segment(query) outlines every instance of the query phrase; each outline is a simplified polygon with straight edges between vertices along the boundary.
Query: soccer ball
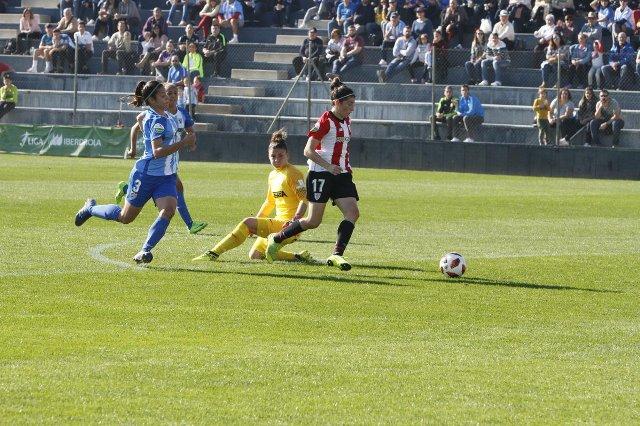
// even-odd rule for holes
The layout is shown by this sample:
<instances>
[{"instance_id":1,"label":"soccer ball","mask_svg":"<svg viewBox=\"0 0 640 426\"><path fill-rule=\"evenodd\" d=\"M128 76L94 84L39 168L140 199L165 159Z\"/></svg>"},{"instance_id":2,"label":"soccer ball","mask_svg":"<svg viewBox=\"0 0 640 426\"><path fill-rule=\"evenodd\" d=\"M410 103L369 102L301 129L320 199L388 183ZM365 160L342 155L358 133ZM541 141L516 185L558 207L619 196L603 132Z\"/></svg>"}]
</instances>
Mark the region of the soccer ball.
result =
<instances>
[{"instance_id":1,"label":"soccer ball","mask_svg":"<svg viewBox=\"0 0 640 426\"><path fill-rule=\"evenodd\" d=\"M451 278L460 277L465 273L466 269L466 263L462 255L453 252L447 254L441 258L439 265L440 270L446 277Z\"/></svg>"}]
</instances>

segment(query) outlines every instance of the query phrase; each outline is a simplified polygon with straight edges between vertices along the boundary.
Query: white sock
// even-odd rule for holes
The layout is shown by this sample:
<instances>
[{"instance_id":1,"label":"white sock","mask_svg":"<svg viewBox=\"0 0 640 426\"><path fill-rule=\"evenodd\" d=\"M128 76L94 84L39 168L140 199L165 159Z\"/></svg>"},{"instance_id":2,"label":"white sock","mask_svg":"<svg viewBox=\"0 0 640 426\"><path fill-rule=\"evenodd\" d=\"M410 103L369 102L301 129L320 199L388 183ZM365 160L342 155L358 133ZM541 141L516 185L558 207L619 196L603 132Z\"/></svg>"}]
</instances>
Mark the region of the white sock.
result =
<instances>
[{"instance_id":1,"label":"white sock","mask_svg":"<svg viewBox=\"0 0 640 426\"><path fill-rule=\"evenodd\" d=\"M52 62L50 61L46 61L45 64L45 68L46 70L50 70L52 67Z\"/></svg>"},{"instance_id":2,"label":"white sock","mask_svg":"<svg viewBox=\"0 0 640 426\"><path fill-rule=\"evenodd\" d=\"M33 59L32 66L32 68L36 69L38 64L38 59Z\"/></svg>"}]
</instances>

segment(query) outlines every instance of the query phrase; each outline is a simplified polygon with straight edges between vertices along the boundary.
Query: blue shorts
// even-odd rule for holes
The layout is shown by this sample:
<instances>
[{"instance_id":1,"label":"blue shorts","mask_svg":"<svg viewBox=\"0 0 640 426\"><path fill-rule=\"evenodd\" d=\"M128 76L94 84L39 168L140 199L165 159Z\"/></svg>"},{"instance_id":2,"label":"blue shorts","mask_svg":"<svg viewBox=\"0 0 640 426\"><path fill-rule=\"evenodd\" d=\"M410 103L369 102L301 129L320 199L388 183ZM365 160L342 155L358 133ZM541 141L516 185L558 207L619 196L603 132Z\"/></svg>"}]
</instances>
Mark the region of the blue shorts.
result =
<instances>
[{"instance_id":1,"label":"blue shorts","mask_svg":"<svg viewBox=\"0 0 640 426\"><path fill-rule=\"evenodd\" d=\"M142 173L134 169L131 173L129 181L126 199L131 205L141 208L151 197L155 200L164 197L169 196L177 198L176 182L177 178L176 174L164 176L153 176Z\"/></svg>"}]
</instances>

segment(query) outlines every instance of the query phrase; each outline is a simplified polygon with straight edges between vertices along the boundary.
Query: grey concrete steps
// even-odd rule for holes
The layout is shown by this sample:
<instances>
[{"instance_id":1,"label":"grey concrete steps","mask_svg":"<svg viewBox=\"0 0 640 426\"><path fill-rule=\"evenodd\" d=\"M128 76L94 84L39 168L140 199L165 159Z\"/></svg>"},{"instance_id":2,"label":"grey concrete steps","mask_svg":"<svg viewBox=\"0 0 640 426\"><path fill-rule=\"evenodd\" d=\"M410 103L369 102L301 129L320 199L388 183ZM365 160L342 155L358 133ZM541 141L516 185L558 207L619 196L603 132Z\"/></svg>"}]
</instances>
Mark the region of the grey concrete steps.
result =
<instances>
[{"instance_id":1,"label":"grey concrete steps","mask_svg":"<svg viewBox=\"0 0 640 426\"><path fill-rule=\"evenodd\" d=\"M285 64L290 65L295 57L299 56L298 53L276 52L254 52L254 61L259 62L265 62L272 63Z\"/></svg>"},{"instance_id":2,"label":"grey concrete steps","mask_svg":"<svg viewBox=\"0 0 640 426\"><path fill-rule=\"evenodd\" d=\"M242 79L252 80L256 79L263 80L286 80L290 77L288 71L280 70L273 70L251 69L242 69L234 68L231 72L232 78L243 80Z\"/></svg>"},{"instance_id":3,"label":"grey concrete steps","mask_svg":"<svg viewBox=\"0 0 640 426\"><path fill-rule=\"evenodd\" d=\"M243 109L241 104L198 104L197 109L197 114L212 114L221 115L238 114L242 113Z\"/></svg>"},{"instance_id":4,"label":"grey concrete steps","mask_svg":"<svg viewBox=\"0 0 640 426\"><path fill-rule=\"evenodd\" d=\"M7 23L14 24L17 28L22 14L14 13L5 13L0 15L0 23ZM39 18L41 24L50 22L50 15L36 14Z\"/></svg>"},{"instance_id":5,"label":"grey concrete steps","mask_svg":"<svg viewBox=\"0 0 640 426\"><path fill-rule=\"evenodd\" d=\"M33 8L58 8L59 2L55 0L21 0L21 7L24 8L28 7Z\"/></svg>"},{"instance_id":6,"label":"grey concrete steps","mask_svg":"<svg viewBox=\"0 0 640 426\"><path fill-rule=\"evenodd\" d=\"M0 29L0 39L9 39L13 38L17 36L18 31L17 29L13 29L3 28L4 29Z\"/></svg>"},{"instance_id":7,"label":"grey concrete steps","mask_svg":"<svg viewBox=\"0 0 640 426\"><path fill-rule=\"evenodd\" d=\"M265 87L252 87L230 86L208 86L208 95L213 96L232 96L253 97L259 96L260 98L265 96Z\"/></svg>"}]
</instances>

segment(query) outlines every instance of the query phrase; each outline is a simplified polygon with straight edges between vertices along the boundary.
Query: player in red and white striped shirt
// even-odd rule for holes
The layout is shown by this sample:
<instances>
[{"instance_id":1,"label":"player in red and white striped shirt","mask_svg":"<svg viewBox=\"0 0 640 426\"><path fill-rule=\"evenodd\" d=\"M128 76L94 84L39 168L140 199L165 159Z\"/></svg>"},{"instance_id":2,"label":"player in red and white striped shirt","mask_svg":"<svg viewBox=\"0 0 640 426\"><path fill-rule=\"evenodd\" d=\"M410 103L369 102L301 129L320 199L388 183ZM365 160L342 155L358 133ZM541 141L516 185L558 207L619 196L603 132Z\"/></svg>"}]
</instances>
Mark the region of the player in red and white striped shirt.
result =
<instances>
[{"instance_id":1,"label":"player in red and white striped shirt","mask_svg":"<svg viewBox=\"0 0 640 426\"><path fill-rule=\"evenodd\" d=\"M327 260L327 264L345 270L351 269L351 265L342 257L359 216L357 188L353 182L349 158L349 143L352 135L349 116L354 109L355 103L355 96L353 91L337 78L331 84L331 98L333 106L331 110L324 113L308 134L309 138L303 154L308 158L309 170L306 181L309 209L306 217L292 222L278 233L269 235L266 255L267 261L272 261L281 247L283 241L304 231L318 227L322 221L326 205L329 199L340 209L344 217L338 228L338 234L334 252Z\"/></svg>"}]
</instances>

